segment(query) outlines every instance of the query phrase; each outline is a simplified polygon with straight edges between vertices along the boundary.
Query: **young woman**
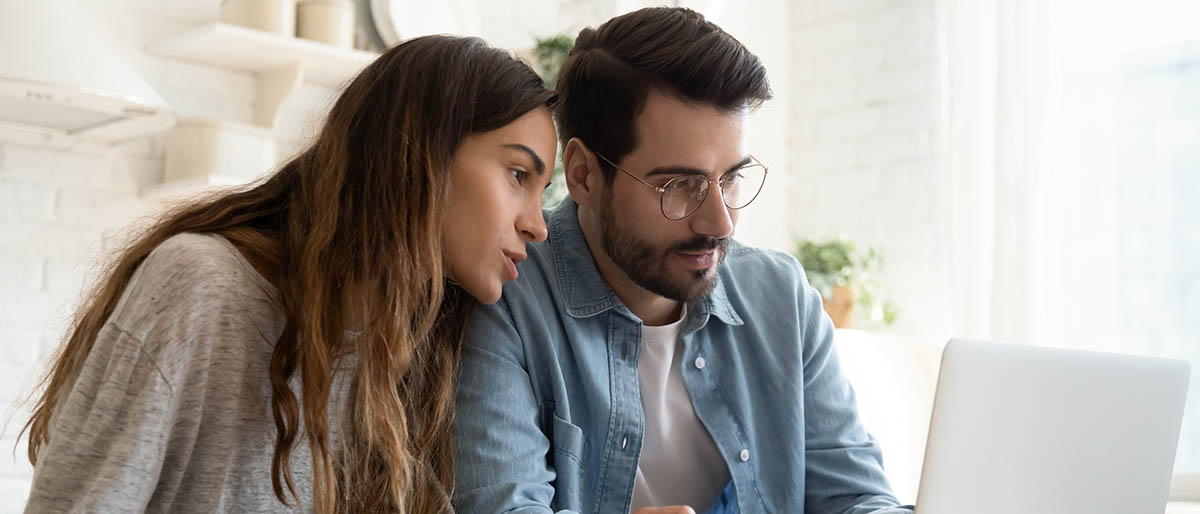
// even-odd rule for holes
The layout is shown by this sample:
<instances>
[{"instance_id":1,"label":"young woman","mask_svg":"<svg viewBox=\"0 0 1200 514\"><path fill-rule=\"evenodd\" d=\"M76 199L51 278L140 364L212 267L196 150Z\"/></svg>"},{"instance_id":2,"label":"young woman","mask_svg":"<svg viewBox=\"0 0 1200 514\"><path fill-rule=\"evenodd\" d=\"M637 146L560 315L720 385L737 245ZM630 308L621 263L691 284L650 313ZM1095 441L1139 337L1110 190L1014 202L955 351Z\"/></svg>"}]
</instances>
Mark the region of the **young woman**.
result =
<instances>
[{"instance_id":1,"label":"young woman","mask_svg":"<svg viewBox=\"0 0 1200 514\"><path fill-rule=\"evenodd\" d=\"M554 98L531 68L478 39L434 36L412 40L390 50L361 73L338 99L314 144L261 185L209 199L166 215L123 250L79 310L63 346L49 370L27 430L35 476L26 512L448 512L453 470L450 428L454 380L467 318L474 302L496 302L503 282L514 278L526 244L547 237L539 200L552 172L557 142L548 109Z\"/></svg>"}]
</instances>

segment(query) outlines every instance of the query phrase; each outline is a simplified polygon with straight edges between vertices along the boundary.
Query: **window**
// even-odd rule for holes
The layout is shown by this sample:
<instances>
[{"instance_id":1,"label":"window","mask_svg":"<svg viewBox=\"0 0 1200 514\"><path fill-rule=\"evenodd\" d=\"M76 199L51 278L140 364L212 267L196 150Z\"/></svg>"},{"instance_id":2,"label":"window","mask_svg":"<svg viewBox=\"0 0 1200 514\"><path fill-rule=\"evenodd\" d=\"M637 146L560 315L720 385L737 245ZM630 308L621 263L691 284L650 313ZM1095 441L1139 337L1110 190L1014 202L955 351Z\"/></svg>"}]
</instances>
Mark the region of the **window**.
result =
<instances>
[{"instance_id":1,"label":"window","mask_svg":"<svg viewBox=\"0 0 1200 514\"><path fill-rule=\"evenodd\" d=\"M1053 150L1048 158L1062 174L1048 213L1060 219L1063 255L1058 270L1064 309L1043 324L1046 334L1059 333L1094 349L1189 359L1194 371L1175 466L1174 498L1200 499L1200 371L1200 25L1200 6L1190 1L1160 1L1101 6L1072 0L1062 2L1052 13L1052 39L1062 64L1050 102Z\"/></svg>"}]
</instances>

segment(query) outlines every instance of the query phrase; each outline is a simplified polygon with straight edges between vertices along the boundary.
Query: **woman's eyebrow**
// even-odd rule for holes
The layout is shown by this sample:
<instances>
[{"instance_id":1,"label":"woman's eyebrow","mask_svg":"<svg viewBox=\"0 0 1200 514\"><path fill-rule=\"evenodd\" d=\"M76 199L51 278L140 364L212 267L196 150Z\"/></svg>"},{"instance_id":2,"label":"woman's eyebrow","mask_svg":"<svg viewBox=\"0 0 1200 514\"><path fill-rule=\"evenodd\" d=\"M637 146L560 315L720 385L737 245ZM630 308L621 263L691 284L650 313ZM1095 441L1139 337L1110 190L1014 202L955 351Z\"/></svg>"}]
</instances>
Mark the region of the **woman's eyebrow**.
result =
<instances>
[{"instance_id":1,"label":"woman's eyebrow","mask_svg":"<svg viewBox=\"0 0 1200 514\"><path fill-rule=\"evenodd\" d=\"M545 165L541 158L530 148L521 144L505 144L501 147L519 150L527 154L533 162L536 171L539 176L544 175L545 171Z\"/></svg>"}]
</instances>

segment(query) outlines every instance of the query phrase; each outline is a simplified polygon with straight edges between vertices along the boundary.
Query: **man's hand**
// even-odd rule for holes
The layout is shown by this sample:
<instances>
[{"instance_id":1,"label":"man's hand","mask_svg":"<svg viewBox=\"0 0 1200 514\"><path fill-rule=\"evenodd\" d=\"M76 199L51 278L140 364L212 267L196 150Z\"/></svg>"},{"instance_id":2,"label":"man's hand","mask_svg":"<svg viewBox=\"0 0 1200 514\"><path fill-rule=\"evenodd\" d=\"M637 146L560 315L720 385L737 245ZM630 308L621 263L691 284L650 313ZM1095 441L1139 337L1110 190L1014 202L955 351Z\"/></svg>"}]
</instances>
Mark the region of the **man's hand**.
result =
<instances>
[{"instance_id":1,"label":"man's hand","mask_svg":"<svg viewBox=\"0 0 1200 514\"><path fill-rule=\"evenodd\" d=\"M690 506L667 506L665 507L647 507L641 508L633 512L632 514L697 514Z\"/></svg>"}]
</instances>

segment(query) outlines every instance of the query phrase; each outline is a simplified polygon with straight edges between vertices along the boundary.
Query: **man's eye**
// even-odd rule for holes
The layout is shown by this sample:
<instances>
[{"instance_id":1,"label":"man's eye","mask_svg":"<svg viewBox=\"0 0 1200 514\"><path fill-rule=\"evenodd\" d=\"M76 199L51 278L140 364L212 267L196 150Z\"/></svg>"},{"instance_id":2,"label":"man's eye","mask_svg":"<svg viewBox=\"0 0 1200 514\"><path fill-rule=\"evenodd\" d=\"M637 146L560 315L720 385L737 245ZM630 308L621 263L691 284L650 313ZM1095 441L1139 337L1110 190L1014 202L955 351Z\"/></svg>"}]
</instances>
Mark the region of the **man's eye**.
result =
<instances>
[{"instance_id":1,"label":"man's eye","mask_svg":"<svg viewBox=\"0 0 1200 514\"><path fill-rule=\"evenodd\" d=\"M681 178L679 179L674 179L667 182L663 187L669 191L687 191L692 189L696 186L692 181Z\"/></svg>"},{"instance_id":2,"label":"man's eye","mask_svg":"<svg viewBox=\"0 0 1200 514\"><path fill-rule=\"evenodd\" d=\"M510 172L518 182L523 184L525 180L530 174L518 168L510 168L509 170Z\"/></svg>"}]
</instances>

